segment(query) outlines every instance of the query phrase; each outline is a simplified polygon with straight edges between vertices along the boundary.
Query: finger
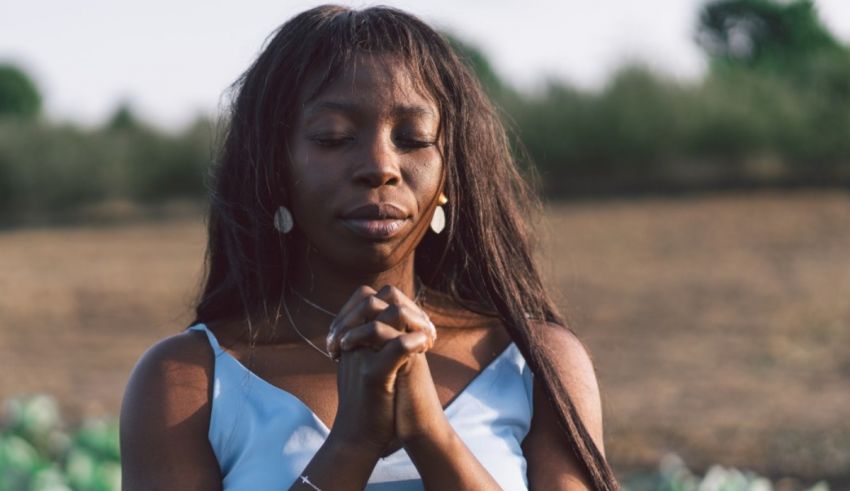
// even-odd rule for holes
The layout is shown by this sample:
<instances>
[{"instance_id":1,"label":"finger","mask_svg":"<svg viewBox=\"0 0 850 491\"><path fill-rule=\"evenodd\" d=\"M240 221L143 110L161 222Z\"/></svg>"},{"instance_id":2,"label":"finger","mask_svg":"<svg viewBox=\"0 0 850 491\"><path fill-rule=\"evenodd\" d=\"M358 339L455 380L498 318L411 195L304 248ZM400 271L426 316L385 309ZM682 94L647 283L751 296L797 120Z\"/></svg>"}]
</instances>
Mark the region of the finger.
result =
<instances>
[{"instance_id":1,"label":"finger","mask_svg":"<svg viewBox=\"0 0 850 491\"><path fill-rule=\"evenodd\" d=\"M402 306L394 304L386 308L375 317L375 320L388 324L403 332L410 332L421 331L426 333L429 338L429 349L432 347L436 339L436 328L426 313L421 309L417 307Z\"/></svg>"},{"instance_id":2,"label":"finger","mask_svg":"<svg viewBox=\"0 0 850 491\"><path fill-rule=\"evenodd\" d=\"M340 320L335 319L326 341L326 345L327 351L333 355L338 356L340 351L339 342L342 337L350 330L369 322L373 321L376 316L388 306L384 301L374 296L370 296L361 300L361 302L345 314Z\"/></svg>"},{"instance_id":3,"label":"finger","mask_svg":"<svg viewBox=\"0 0 850 491\"><path fill-rule=\"evenodd\" d=\"M363 299L369 296L373 295L377 293L377 291L371 287L367 285L360 285L352 294L343 306L340 308L339 313L343 313L358 303Z\"/></svg>"},{"instance_id":4,"label":"finger","mask_svg":"<svg viewBox=\"0 0 850 491\"><path fill-rule=\"evenodd\" d=\"M428 350L429 340L427 334L421 331L403 334L386 343L378 353L375 370L383 373L394 374L408 359L412 355L418 353L423 353Z\"/></svg>"},{"instance_id":5,"label":"finger","mask_svg":"<svg viewBox=\"0 0 850 491\"><path fill-rule=\"evenodd\" d=\"M399 288L393 285L387 284L378 290L374 295L390 304L413 306L417 304Z\"/></svg>"},{"instance_id":6,"label":"finger","mask_svg":"<svg viewBox=\"0 0 850 491\"><path fill-rule=\"evenodd\" d=\"M422 319L423 326L431 332L432 342L436 340L436 328L425 311L413 300L409 297L400 289L392 285L386 285L376 292L375 296L384 300L391 305L397 305L401 308L406 307L410 313L418 312L418 316ZM415 322L415 325L420 325L420 322ZM413 313L409 318L413 319Z\"/></svg>"},{"instance_id":7,"label":"finger","mask_svg":"<svg viewBox=\"0 0 850 491\"><path fill-rule=\"evenodd\" d=\"M351 329L340 339L340 349L344 351L348 351L360 348L368 347L378 351L389 341L404 334L394 328L394 327L378 321L372 321L368 323Z\"/></svg>"},{"instance_id":8,"label":"finger","mask_svg":"<svg viewBox=\"0 0 850 491\"><path fill-rule=\"evenodd\" d=\"M328 338L329 340L334 331L337 322L345 317L345 314L364 299L373 295L377 292L375 290L367 285L362 285L357 288L339 310L336 315L329 328Z\"/></svg>"},{"instance_id":9,"label":"finger","mask_svg":"<svg viewBox=\"0 0 850 491\"><path fill-rule=\"evenodd\" d=\"M376 291L365 285L358 288L356 292L332 321L326 341L327 350L331 352L338 349L338 341L347 330L373 320L375 316L388 306L386 302L378 298L372 293L366 293Z\"/></svg>"}]
</instances>

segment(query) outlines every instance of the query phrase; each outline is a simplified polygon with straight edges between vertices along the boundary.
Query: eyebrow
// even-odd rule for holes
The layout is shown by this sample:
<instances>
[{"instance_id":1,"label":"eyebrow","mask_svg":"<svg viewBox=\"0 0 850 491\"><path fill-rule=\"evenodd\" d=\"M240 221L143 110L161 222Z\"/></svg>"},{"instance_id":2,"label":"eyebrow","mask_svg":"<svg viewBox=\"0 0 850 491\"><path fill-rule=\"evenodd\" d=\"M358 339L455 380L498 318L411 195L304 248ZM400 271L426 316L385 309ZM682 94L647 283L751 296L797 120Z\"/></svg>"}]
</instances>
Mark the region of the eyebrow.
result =
<instances>
[{"instance_id":1,"label":"eyebrow","mask_svg":"<svg viewBox=\"0 0 850 491\"><path fill-rule=\"evenodd\" d=\"M305 111L305 116L310 116L323 111L334 111L349 114L354 114L362 111L362 106L358 104L338 101L321 101L315 103L309 104ZM433 111L426 107L418 105L411 105L401 104L399 105L394 105L391 110L391 115L395 117L412 116L424 116L433 118L437 117Z\"/></svg>"}]
</instances>

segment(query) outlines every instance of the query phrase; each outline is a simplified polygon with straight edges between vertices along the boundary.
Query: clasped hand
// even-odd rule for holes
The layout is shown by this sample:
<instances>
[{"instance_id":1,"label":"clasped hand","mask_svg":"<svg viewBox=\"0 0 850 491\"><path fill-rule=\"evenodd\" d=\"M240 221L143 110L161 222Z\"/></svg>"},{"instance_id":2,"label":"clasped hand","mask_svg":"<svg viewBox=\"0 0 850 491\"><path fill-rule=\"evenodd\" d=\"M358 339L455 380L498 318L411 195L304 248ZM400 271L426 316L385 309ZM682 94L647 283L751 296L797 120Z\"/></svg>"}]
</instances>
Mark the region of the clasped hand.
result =
<instances>
[{"instance_id":1,"label":"clasped hand","mask_svg":"<svg viewBox=\"0 0 850 491\"><path fill-rule=\"evenodd\" d=\"M427 435L445 420L424 353L433 347L436 337L436 330L425 312L398 288L387 285L378 292L367 286L359 287L342 308L332 324L327 341L328 351L339 361L338 382L339 405L332 431L339 437L358 445L369 445L381 453L397 439L403 444Z\"/></svg>"}]
</instances>

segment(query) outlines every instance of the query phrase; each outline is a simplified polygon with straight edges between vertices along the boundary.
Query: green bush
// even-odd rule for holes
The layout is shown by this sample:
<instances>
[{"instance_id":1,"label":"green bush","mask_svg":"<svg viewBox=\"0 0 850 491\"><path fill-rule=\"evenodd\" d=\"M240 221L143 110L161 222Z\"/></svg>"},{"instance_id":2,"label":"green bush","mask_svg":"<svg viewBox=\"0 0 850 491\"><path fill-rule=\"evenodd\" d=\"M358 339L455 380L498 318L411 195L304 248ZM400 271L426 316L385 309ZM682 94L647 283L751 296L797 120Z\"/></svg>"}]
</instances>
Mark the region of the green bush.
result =
<instances>
[{"instance_id":1,"label":"green bush","mask_svg":"<svg viewBox=\"0 0 850 491\"><path fill-rule=\"evenodd\" d=\"M750 471L743 471L738 469L716 465L709 468L705 475L701 477L692 473L678 455L670 453L663 457L656 471L633 475L628 478L623 484L624 491L770 491L774 488L771 481ZM829 491L829 486L825 481L821 481L805 491Z\"/></svg>"},{"instance_id":2,"label":"green bush","mask_svg":"<svg viewBox=\"0 0 850 491\"><path fill-rule=\"evenodd\" d=\"M719 67L698 83L685 83L666 79L642 66L628 66L619 71L605 88L598 92L581 91L561 82L553 82L540 94L504 104L510 108L519 136L543 176L547 192L554 196L581 190L582 185L594 190L649 189L662 185L671 189L687 184L682 178L688 166L698 165L710 169L713 181L703 176L700 185L714 188L741 183L772 184L777 177L788 183L816 181L837 186L850 185L850 89L850 63L813 59L807 78L800 80L734 67ZM752 164L768 156L774 162L775 172L769 176Z\"/></svg>"},{"instance_id":3,"label":"green bush","mask_svg":"<svg viewBox=\"0 0 850 491\"><path fill-rule=\"evenodd\" d=\"M5 417L0 428L0 491L112 491L120 489L121 480L117 422L113 420L88 420L71 432L65 431L55 399L45 395L39 395L29 398L17 398L6 400Z\"/></svg>"},{"instance_id":4,"label":"green bush","mask_svg":"<svg viewBox=\"0 0 850 491\"><path fill-rule=\"evenodd\" d=\"M212 124L203 119L185 131L174 135L163 133L147 126L135 125L88 130L70 125L59 125L41 121L0 120L0 215L47 214L71 211L85 205L109 199L151 203L174 199L203 200L206 194L205 177L212 154Z\"/></svg>"},{"instance_id":5,"label":"green bush","mask_svg":"<svg viewBox=\"0 0 850 491\"><path fill-rule=\"evenodd\" d=\"M108 196L108 183L104 180L110 157L95 138L77 127L65 125L57 126L37 121L29 122L1 121L0 126L0 190L5 191L0 205L9 211L24 210L57 211L100 200Z\"/></svg>"}]
</instances>

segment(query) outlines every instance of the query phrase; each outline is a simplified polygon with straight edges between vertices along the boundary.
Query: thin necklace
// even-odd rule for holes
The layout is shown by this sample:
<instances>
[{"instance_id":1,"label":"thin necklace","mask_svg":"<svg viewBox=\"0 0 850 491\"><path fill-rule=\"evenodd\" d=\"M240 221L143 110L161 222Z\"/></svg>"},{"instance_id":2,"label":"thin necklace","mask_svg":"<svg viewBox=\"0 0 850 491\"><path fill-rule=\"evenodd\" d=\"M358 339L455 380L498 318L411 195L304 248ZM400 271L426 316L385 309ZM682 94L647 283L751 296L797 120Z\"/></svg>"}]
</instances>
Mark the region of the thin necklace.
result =
<instances>
[{"instance_id":1,"label":"thin necklace","mask_svg":"<svg viewBox=\"0 0 850 491\"><path fill-rule=\"evenodd\" d=\"M299 292L294 288L290 286L290 290L294 293L303 301L309 305L322 312L332 317L336 317L338 313L335 313L311 301L305 297ZM420 299L423 295L424 291L424 286L421 280L417 274L415 277L415 281L417 288L416 294L413 301L418 304Z\"/></svg>"},{"instance_id":2,"label":"thin necklace","mask_svg":"<svg viewBox=\"0 0 850 491\"><path fill-rule=\"evenodd\" d=\"M285 299L284 298L283 304L284 310L291 325L295 331L306 343L326 357L333 360L332 355L328 352L322 349L317 346L298 329L288 309Z\"/></svg>"}]
</instances>

